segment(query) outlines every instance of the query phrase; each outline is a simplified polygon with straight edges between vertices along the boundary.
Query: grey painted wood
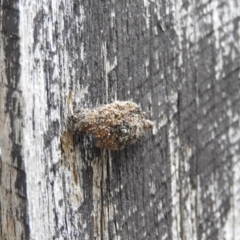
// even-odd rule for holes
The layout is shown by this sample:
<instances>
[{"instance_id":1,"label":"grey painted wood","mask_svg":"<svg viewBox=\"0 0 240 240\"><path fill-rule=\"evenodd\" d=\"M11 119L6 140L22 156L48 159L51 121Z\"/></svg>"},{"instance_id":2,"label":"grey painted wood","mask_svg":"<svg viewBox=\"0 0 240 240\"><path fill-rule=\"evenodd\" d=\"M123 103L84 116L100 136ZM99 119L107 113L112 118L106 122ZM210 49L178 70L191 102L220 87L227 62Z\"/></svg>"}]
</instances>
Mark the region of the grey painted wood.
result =
<instances>
[{"instance_id":1,"label":"grey painted wood","mask_svg":"<svg viewBox=\"0 0 240 240\"><path fill-rule=\"evenodd\" d=\"M126 1L62 1L2 0L1 5L0 62L1 66L0 99L0 239L183 239L238 239L240 232L240 150L239 146L240 134L240 37L240 0L186 1L146 0ZM67 116L80 108L93 108L116 100L131 100L140 105L150 119L155 122L155 128L136 143L121 151L110 151L96 148L91 136L73 136L66 131Z\"/></svg>"}]
</instances>

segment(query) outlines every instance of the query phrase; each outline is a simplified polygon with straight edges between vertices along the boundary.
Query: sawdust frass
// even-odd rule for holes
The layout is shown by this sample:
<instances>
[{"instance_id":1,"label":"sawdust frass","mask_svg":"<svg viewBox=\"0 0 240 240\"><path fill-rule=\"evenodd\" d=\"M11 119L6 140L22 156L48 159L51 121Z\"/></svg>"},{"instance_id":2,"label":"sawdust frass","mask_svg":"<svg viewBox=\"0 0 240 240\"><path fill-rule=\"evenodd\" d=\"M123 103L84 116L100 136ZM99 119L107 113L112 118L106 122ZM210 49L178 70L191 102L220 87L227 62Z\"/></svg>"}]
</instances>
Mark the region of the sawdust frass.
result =
<instances>
[{"instance_id":1,"label":"sawdust frass","mask_svg":"<svg viewBox=\"0 0 240 240\"><path fill-rule=\"evenodd\" d=\"M68 117L68 130L76 134L92 134L96 140L96 146L102 148L110 150L120 150L124 148L128 145L132 144L142 137L147 130L153 128L153 122L149 120L145 119L145 113L141 111L137 104L129 101L117 101L110 104L104 105L95 109L84 109L79 112L74 113L73 115Z\"/></svg>"}]
</instances>

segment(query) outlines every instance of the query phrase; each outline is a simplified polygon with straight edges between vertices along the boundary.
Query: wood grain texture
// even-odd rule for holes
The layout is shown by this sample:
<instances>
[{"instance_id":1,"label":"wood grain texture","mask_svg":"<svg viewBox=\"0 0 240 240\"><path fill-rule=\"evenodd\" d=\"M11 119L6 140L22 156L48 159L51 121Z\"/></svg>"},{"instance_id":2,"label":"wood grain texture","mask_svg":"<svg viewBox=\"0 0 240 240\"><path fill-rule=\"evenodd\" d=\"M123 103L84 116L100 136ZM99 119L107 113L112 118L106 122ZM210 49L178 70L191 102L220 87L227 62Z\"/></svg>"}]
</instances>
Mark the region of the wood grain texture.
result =
<instances>
[{"instance_id":1,"label":"wood grain texture","mask_svg":"<svg viewBox=\"0 0 240 240\"><path fill-rule=\"evenodd\" d=\"M240 234L240 107L240 0L169 1L165 0L107 1L53 0L31 1L3 0L1 6L0 61L1 65L0 98L0 239L174 239L221 239L236 240ZM93 108L116 100L131 100L139 104L143 111L148 112L147 118L155 122L156 128L136 143L121 151L109 151L96 148L92 136L78 136L65 132L68 115L79 108Z\"/></svg>"},{"instance_id":2,"label":"wood grain texture","mask_svg":"<svg viewBox=\"0 0 240 240\"><path fill-rule=\"evenodd\" d=\"M20 39L18 30L19 28L19 10L17 4L14 4L14 1L1 1L0 36L0 240L11 239L28 239L29 235L29 226L28 222L26 173L24 165L24 157L22 148L24 144L23 133L24 135L23 122L23 115L24 97L21 90L20 69L20 64L19 60L20 54Z\"/></svg>"}]
</instances>

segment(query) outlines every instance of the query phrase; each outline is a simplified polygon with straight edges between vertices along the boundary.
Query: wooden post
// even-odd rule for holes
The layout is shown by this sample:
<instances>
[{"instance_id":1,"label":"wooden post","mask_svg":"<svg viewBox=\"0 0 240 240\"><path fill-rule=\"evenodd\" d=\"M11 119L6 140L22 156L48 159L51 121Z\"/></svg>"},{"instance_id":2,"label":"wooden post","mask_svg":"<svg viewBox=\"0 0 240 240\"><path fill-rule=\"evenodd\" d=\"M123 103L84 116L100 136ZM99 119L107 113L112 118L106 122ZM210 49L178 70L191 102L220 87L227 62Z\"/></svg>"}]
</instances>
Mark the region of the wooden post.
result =
<instances>
[{"instance_id":1,"label":"wooden post","mask_svg":"<svg viewBox=\"0 0 240 240\"><path fill-rule=\"evenodd\" d=\"M240 234L240 66L240 3L236 0L211 1L121 0L96 1L64 0L60 1L48 0L1 0L0 65L0 239L8 240L31 239L87 239L91 240L136 239L212 239L238 240ZM146 117L155 123L155 128L134 144L118 151L96 148L93 136L68 133L66 128L68 116L77 110L97 107L117 100L123 101L130 100L136 103L147 113Z\"/></svg>"}]
</instances>

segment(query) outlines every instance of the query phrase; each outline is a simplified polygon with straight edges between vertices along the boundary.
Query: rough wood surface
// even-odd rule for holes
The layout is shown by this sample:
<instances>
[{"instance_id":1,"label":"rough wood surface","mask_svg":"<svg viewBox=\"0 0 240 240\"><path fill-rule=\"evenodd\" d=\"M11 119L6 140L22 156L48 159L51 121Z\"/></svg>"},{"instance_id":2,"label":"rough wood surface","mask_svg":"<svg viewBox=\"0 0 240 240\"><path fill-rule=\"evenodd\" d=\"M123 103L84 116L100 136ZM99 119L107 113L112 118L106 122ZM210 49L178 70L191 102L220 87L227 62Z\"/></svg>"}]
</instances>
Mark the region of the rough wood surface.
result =
<instances>
[{"instance_id":1,"label":"rough wood surface","mask_svg":"<svg viewBox=\"0 0 240 240\"><path fill-rule=\"evenodd\" d=\"M240 75L240 0L221 0L181 1L165 0L107 1L51 0L33 1L1 0L0 67L0 239L157 239L220 239L237 240L240 235ZM132 100L140 105L143 111L148 112L147 117L155 122L156 128L136 143L121 151L109 151L96 148L91 136L74 136L65 132L68 115L75 109L96 107L116 100Z\"/></svg>"},{"instance_id":2,"label":"rough wood surface","mask_svg":"<svg viewBox=\"0 0 240 240\"><path fill-rule=\"evenodd\" d=\"M0 240L11 239L28 239L29 235L29 231L27 207L28 204L26 188L27 188L26 179L27 174L24 167L25 163L23 152L24 138L23 139L24 132L23 123L24 119L23 112L25 103L24 94L22 91L20 75L21 68L19 60L20 56L20 39L18 30L19 28L19 7L10 1L1 1L0 16Z\"/></svg>"}]
</instances>

